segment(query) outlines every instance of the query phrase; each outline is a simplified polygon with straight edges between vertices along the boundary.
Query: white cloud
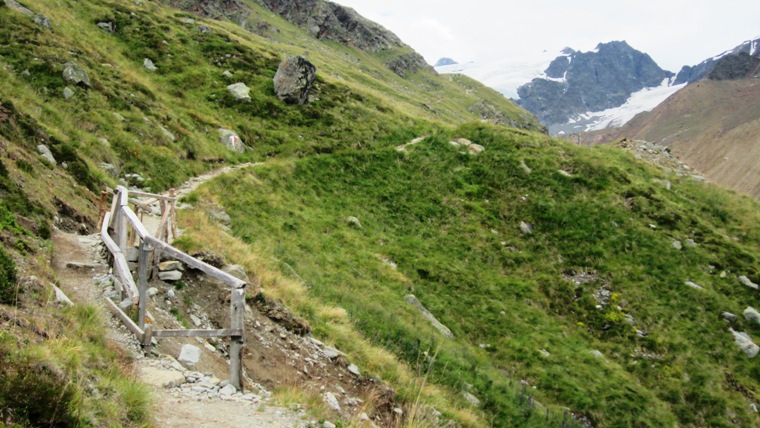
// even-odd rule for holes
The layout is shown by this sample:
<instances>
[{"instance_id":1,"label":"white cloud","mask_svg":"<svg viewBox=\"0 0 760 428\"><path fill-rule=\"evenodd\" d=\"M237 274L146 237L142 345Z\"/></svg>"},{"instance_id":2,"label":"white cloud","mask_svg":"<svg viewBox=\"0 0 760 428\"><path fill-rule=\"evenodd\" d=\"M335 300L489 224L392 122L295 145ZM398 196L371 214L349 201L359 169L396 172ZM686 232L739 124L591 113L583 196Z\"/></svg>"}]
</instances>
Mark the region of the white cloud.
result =
<instances>
[{"instance_id":1,"label":"white cloud","mask_svg":"<svg viewBox=\"0 0 760 428\"><path fill-rule=\"evenodd\" d=\"M624 39L633 47L650 54L662 67L677 71L683 65L692 65L732 47L760 33L757 18L760 14L760 3L756 0L633 0L588 0L581 2L569 2L565 0L545 0L498 2L491 0L470 0L466 2L445 0L337 0L391 30L432 62L445 55L463 61L487 57L522 56L546 50L555 51L567 46L580 50L591 50L597 43Z\"/></svg>"}]
</instances>

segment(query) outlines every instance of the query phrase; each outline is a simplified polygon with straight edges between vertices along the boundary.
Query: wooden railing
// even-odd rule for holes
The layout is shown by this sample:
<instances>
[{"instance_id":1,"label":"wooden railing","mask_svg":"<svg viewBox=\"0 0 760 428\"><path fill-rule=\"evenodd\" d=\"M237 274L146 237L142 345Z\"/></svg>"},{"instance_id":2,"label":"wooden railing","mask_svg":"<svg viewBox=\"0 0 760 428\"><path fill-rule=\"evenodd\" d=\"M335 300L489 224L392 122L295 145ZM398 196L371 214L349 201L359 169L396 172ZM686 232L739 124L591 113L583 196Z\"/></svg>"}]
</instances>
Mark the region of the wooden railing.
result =
<instances>
[{"instance_id":1,"label":"wooden railing","mask_svg":"<svg viewBox=\"0 0 760 428\"><path fill-rule=\"evenodd\" d=\"M106 299L110 309L141 342L145 347L149 347L153 338L170 337L230 337L230 383L239 390L243 389L242 362L242 354L245 343L244 318L245 308L245 282L185 253L161 239L167 239L170 227L176 237L176 227L173 220L176 199L173 195L169 197L141 192L131 192L136 196L152 198L161 201L162 211L162 219L155 237L150 234L135 213L128 205L132 203L145 209L146 203L130 199L128 190L122 186L118 186L113 192L114 196L111 210L104 213L101 229L101 237L113 259L113 273L116 279L115 284L122 298L129 299L138 308L137 321L132 320L110 297ZM150 272L158 263L161 254L167 255L220 281L231 288L230 328L213 330L155 330L147 318L147 291ZM138 239L137 246L139 253L137 275L137 282L130 271L126 255L130 241L134 242ZM110 228L113 232L113 239L109 232Z\"/></svg>"}]
</instances>

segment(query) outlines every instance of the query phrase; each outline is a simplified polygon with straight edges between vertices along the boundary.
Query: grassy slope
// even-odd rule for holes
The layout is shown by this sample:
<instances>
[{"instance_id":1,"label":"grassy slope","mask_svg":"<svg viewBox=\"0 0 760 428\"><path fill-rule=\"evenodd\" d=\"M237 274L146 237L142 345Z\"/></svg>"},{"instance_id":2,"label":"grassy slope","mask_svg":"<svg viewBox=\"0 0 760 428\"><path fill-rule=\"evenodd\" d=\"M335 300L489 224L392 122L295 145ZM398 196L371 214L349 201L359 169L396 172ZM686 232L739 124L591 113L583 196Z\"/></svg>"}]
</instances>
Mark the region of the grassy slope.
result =
<instances>
[{"instance_id":1,"label":"grassy slope","mask_svg":"<svg viewBox=\"0 0 760 428\"><path fill-rule=\"evenodd\" d=\"M280 260L305 281L313 298L346 308L354 325L375 343L388 347L411 364L420 363L422 352L440 350L430 380L458 391L471 384L496 426L542 424L542 410L528 411L521 400L520 379L537 388L528 392L540 401L565 405L591 419L598 426L752 426L760 422L748 405L757 400L758 370L734 345L720 312L740 313L747 305L758 306L758 293L737 283L736 274L760 280L756 255L760 246L757 203L697 183L667 176L633 160L630 156L607 148L585 149L559 143L540 135L469 124L450 135L443 130L403 154L388 148L370 152L347 151L295 161L281 162L218 179L210 191L233 217L234 229L260 255ZM458 338L453 341L442 339L402 298L412 291ZM474 157L449 146L448 139L464 135L487 149ZM581 272L591 273L599 279L576 287L566 276ZM670 246L674 240L695 239L697 247L677 251ZM610 300L599 309L593 294L603 288L610 291ZM760 330L742 319L733 327L757 335ZM535 233L523 236L518 229L521 220L534 224ZM652 179L671 179L675 189L668 191ZM364 228L351 228L345 217L358 216ZM700 292L683 285L689 279L707 288ZM385 257L398 264L398 272L382 262ZM624 321L626 313L637 319L635 328ZM521 159L533 170L529 175L521 168ZM648 331L647 337L637 337L636 329ZM592 355L593 350L602 351L603 359ZM319 327L319 317L312 313L312 321Z\"/></svg>"}]
</instances>

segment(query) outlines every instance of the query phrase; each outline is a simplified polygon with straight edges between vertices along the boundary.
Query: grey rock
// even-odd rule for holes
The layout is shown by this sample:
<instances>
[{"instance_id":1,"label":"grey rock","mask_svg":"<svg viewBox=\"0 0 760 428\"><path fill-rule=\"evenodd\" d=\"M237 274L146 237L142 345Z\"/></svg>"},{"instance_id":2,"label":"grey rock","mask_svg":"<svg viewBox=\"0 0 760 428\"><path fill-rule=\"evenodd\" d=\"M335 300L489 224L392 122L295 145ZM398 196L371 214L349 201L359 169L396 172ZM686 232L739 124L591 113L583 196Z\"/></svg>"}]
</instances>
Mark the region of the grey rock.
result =
<instances>
[{"instance_id":1,"label":"grey rock","mask_svg":"<svg viewBox=\"0 0 760 428\"><path fill-rule=\"evenodd\" d=\"M112 112L113 117L118 121L121 122L123 122L127 120L120 114L116 112Z\"/></svg>"},{"instance_id":2,"label":"grey rock","mask_svg":"<svg viewBox=\"0 0 760 428\"><path fill-rule=\"evenodd\" d=\"M100 163L100 168L111 177L118 177L118 170L113 164L107 163Z\"/></svg>"},{"instance_id":3,"label":"grey rock","mask_svg":"<svg viewBox=\"0 0 760 428\"><path fill-rule=\"evenodd\" d=\"M337 399L334 395L334 394L330 392L326 392L323 396L324 400L329 407L335 411L340 412L341 408L339 403Z\"/></svg>"},{"instance_id":4,"label":"grey rock","mask_svg":"<svg viewBox=\"0 0 760 428\"><path fill-rule=\"evenodd\" d=\"M532 234L533 232L533 226L529 223L522 221L521 221L520 225L520 229L521 233L526 234Z\"/></svg>"},{"instance_id":5,"label":"grey rock","mask_svg":"<svg viewBox=\"0 0 760 428\"><path fill-rule=\"evenodd\" d=\"M322 427L325 428L336 428L336 425L331 422L327 421L325 421L322 423Z\"/></svg>"},{"instance_id":6,"label":"grey rock","mask_svg":"<svg viewBox=\"0 0 760 428\"><path fill-rule=\"evenodd\" d=\"M360 377L361 373L359 367L354 364L352 364L348 366L347 369L350 373L358 377L359 375Z\"/></svg>"},{"instance_id":7,"label":"grey rock","mask_svg":"<svg viewBox=\"0 0 760 428\"><path fill-rule=\"evenodd\" d=\"M169 260L171 261L166 261L159 263L158 267L160 272L161 271L183 270L183 265L181 262L174 260Z\"/></svg>"},{"instance_id":8,"label":"grey rock","mask_svg":"<svg viewBox=\"0 0 760 428\"><path fill-rule=\"evenodd\" d=\"M756 290L758 289L758 285L752 282L748 277L744 276L739 276L738 279L742 285L744 285L748 287Z\"/></svg>"},{"instance_id":9,"label":"grey rock","mask_svg":"<svg viewBox=\"0 0 760 428\"><path fill-rule=\"evenodd\" d=\"M362 225L360 221L357 217L353 216L346 217L346 221L350 227L351 226L360 229L362 228Z\"/></svg>"},{"instance_id":10,"label":"grey rock","mask_svg":"<svg viewBox=\"0 0 760 428\"><path fill-rule=\"evenodd\" d=\"M450 329L438 321L434 315L424 307L414 295L408 295L404 297L405 301L415 307L421 314L425 318L430 322L432 326L438 330L441 334L450 339L454 339L454 336Z\"/></svg>"},{"instance_id":11,"label":"grey rock","mask_svg":"<svg viewBox=\"0 0 760 428\"><path fill-rule=\"evenodd\" d=\"M241 82L237 82L239 83L232 84L227 87L228 92L237 100L243 102L251 102L250 92L250 88Z\"/></svg>"},{"instance_id":12,"label":"grey rock","mask_svg":"<svg viewBox=\"0 0 760 428\"><path fill-rule=\"evenodd\" d=\"M166 271L164 272L159 272L158 277L163 281L177 281L181 279L182 279L182 272L178 271Z\"/></svg>"},{"instance_id":13,"label":"grey rock","mask_svg":"<svg viewBox=\"0 0 760 428\"><path fill-rule=\"evenodd\" d=\"M58 164L49 148L45 145L42 145L42 144L37 146L38 151L47 162L54 166Z\"/></svg>"},{"instance_id":14,"label":"grey rock","mask_svg":"<svg viewBox=\"0 0 760 428\"><path fill-rule=\"evenodd\" d=\"M172 142L174 142L176 139L175 135L168 130L162 126L159 126L159 128L161 132L166 138Z\"/></svg>"},{"instance_id":15,"label":"grey rock","mask_svg":"<svg viewBox=\"0 0 760 428\"><path fill-rule=\"evenodd\" d=\"M5 0L5 4L11 9L22 14L30 17L34 16L34 12L23 6L14 0Z\"/></svg>"},{"instance_id":16,"label":"grey rock","mask_svg":"<svg viewBox=\"0 0 760 428\"><path fill-rule=\"evenodd\" d=\"M196 327L200 327L202 324L202 322L200 318L193 314L190 314L189 316L191 320Z\"/></svg>"},{"instance_id":17,"label":"grey rock","mask_svg":"<svg viewBox=\"0 0 760 428\"><path fill-rule=\"evenodd\" d=\"M703 290L705 289L701 286L693 282L689 281L685 281L684 284L692 288L699 290Z\"/></svg>"},{"instance_id":18,"label":"grey rock","mask_svg":"<svg viewBox=\"0 0 760 428\"><path fill-rule=\"evenodd\" d=\"M743 314L745 318L746 319L757 324L760 324L760 314L757 310L752 307L748 307L744 310Z\"/></svg>"},{"instance_id":19,"label":"grey rock","mask_svg":"<svg viewBox=\"0 0 760 428\"><path fill-rule=\"evenodd\" d=\"M175 289L169 288L166 293L169 298L173 300L176 299L176 294L174 290Z\"/></svg>"},{"instance_id":20,"label":"grey rock","mask_svg":"<svg viewBox=\"0 0 760 428\"><path fill-rule=\"evenodd\" d=\"M230 275L247 283L249 282L249 278L245 271L243 267L235 264L236 265L227 265L222 268L222 270Z\"/></svg>"},{"instance_id":21,"label":"grey rock","mask_svg":"<svg viewBox=\"0 0 760 428\"><path fill-rule=\"evenodd\" d=\"M551 357L551 355L547 350L543 349L542 348L539 352L543 358L547 358Z\"/></svg>"},{"instance_id":22,"label":"grey rock","mask_svg":"<svg viewBox=\"0 0 760 428\"><path fill-rule=\"evenodd\" d=\"M760 347L756 344L755 344L751 338L747 333L734 331L733 329L729 328L729 332L733 335L736 345L750 358L755 358L760 352Z\"/></svg>"},{"instance_id":23,"label":"grey rock","mask_svg":"<svg viewBox=\"0 0 760 428\"><path fill-rule=\"evenodd\" d=\"M241 153L245 152L245 146L242 140L237 133L233 131L228 129L220 128L218 132L220 136L220 141L229 149L236 152Z\"/></svg>"},{"instance_id":24,"label":"grey rock","mask_svg":"<svg viewBox=\"0 0 760 428\"><path fill-rule=\"evenodd\" d=\"M223 73L223 76L228 77L228 78L233 77L233 72L232 74L229 70L225 70Z\"/></svg>"},{"instance_id":25,"label":"grey rock","mask_svg":"<svg viewBox=\"0 0 760 428\"><path fill-rule=\"evenodd\" d=\"M692 239L686 239L684 243L685 247L693 248L697 246L696 242Z\"/></svg>"},{"instance_id":26,"label":"grey rock","mask_svg":"<svg viewBox=\"0 0 760 428\"><path fill-rule=\"evenodd\" d=\"M469 392L463 391L462 395L468 403L474 407L480 407L481 403L481 401L475 396Z\"/></svg>"},{"instance_id":27,"label":"grey rock","mask_svg":"<svg viewBox=\"0 0 760 428\"><path fill-rule=\"evenodd\" d=\"M62 76L65 81L81 86L90 87L90 81L86 71L74 63L72 62L67 62L64 66Z\"/></svg>"},{"instance_id":28,"label":"grey rock","mask_svg":"<svg viewBox=\"0 0 760 428\"><path fill-rule=\"evenodd\" d=\"M181 363L186 367L191 367L195 365L200 361L201 355L201 351L197 346L186 344L182 346L179 357L178 356L177 361Z\"/></svg>"},{"instance_id":29,"label":"grey rock","mask_svg":"<svg viewBox=\"0 0 760 428\"><path fill-rule=\"evenodd\" d=\"M34 23L43 27L47 29L52 29L52 25L49 19L44 15L40 13L39 13L35 15L34 14L33 21Z\"/></svg>"},{"instance_id":30,"label":"grey rock","mask_svg":"<svg viewBox=\"0 0 760 428\"><path fill-rule=\"evenodd\" d=\"M157 288L153 287L152 287L146 290L147 297L153 297L157 295L159 291Z\"/></svg>"},{"instance_id":31,"label":"grey rock","mask_svg":"<svg viewBox=\"0 0 760 428\"><path fill-rule=\"evenodd\" d=\"M316 67L303 57L299 56L288 56L281 61L277 72L273 79L274 83L275 93L278 98L289 104L304 104L308 101L309 93L316 78Z\"/></svg>"},{"instance_id":32,"label":"grey rock","mask_svg":"<svg viewBox=\"0 0 760 428\"><path fill-rule=\"evenodd\" d=\"M524 160L521 159L520 162L520 166L523 171L527 174L528 174L532 173L532 169L526 164Z\"/></svg>"},{"instance_id":33,"label":"grey rock","mask_svg":"<svg viewBox=\"0 0 760 428\"><path fill-rule=\"evenodd\" d=\"M482 145L474 144L476 143L471 143L471 144L467 146L469 153L474 155L477 154L481 153L485 151L485 149Z\"/></svg>"},{"instance_id":34,"label":"grey rock","mask_svg":"<svg viewBox=\"0 0 760 428\"><path fill-rule=\"evenodd\" d=\"M112 22L98 22L97 25L99 27L105 31L109 33L113 33L115 29L114 23Z\"/></svg>"},{"instance_id":35,"label":"grey rock","mask_svg":"<svg viewBox=\"0 0 760 428\"><path fill-rule=\"evenodd\" d=\"M128 247L125 256L128 262L138 262L139 258L139 251L137 248L133 247Z\"/></svg>"},{"instance_id":36,"label":"grey rock","mask_svg":"<svg viewBox=\"0 0 760 428\"><path fill-rule=\"evenodd\" d=\"M74 306L74 304L65 294L61 289L54 285L51 286L53 287L55 294L55 302L63 305L70 306Z\"/></svg>"},{"instance_id":37,"label":"grey rock","mask_svg":"<svg viewBox=\"0 0 760 428\"><path fill-rule=\"evenodd\" d=\"M677 240L675 241L673 241L672 246L671 244L672 248L673 248L677 250L681 250L683 247L681 242Z\"/></svg>"},{"instance_id":38,"label":"grey rock","mask_svg":"<svg viewBox=\"0 0 760 428\"><path fill-rule=\"evenodd\" d=\"M220 389L219 394L221 396L230 396L236 393L237 389L232 385L231 384L227 384L227 385Z\"/></svg>"},{"instance_id":39,"label":"grey rock","mask_svg":"<svg viewBox=\"0 0 760 428\"><path fill-rule=\"evenodd\" d=\"M593 356L597 358L604 359L604 355L601 351L597 350L593 350L589 352L593 355Z\"/></svg>"},{"instance_id":40,"label":"grey rock","mask_svg":"<svg viewBox=\"0 0 760 428\"><path fill-rule=\"evenodd\" d=\"M209 210L209 215L210 219L223 225L228 226L231 224L231 218L222 207L215 207L210 209Z\"/></svg>"},{"instance_id":41,"label":"grey rock","mask_svg":"<svg viewBox=\"0 0 760 428\"><path fill-rule=\"evenodd\" d=\"M204 25L198 25L196 28L200 33L205 34L212 34L212 30L208 27Z\"/></svg>"},{"instance_id":42,"label":"grey rock","mask_svg":"<svg viewBox=\"0 0 760 428\"><path fill-rule=\"evenodd\" d=\"M196 20L192 18L186 17L185 18L181 18L181 20L180 21L185 24L195 24Z\"/></svg>"},{"instance_id":43,"label":"grey rock","mask_svg":"<svg viewBox=\"0 0 760 428\"><path fill-rule=\"evenodd\" d=\"M734 314L729 312L724 312L719 316L723 319L730 322L734 322L738 319L737 315Z\"/></svg>"},{"instance_id":44,"label":"grey rock","mask_svg":"<svg viewBox=\"0 0 760 428\"><path fill-rule=\"evenodd\" d=\"M133 305L133 304L132 300L128 299L123 299L119 304L120 309L125 312L129 312L129 311Z\"/></svg>"},{"instance_id":45,"label":"grey rock","mask_svg":"<svg viewBox=\"0 0 760 428\"><path fill-rule=\"evenodd\" d=\"M625 314L624 317L625 322L629 325L631 326L635 326L637 323L637 322L633 316L629 314Z\"/></svg>"},{"instance_id":46,"label":"grey rock","mask_svg":"<svg viewBox=\"0 0 760 428\"><path fill-rule=\"evenodd\" d=\"M144 58L143 67L150 71L157 71L157 68L151 59L147 58Z\"/></svg>"},{"instance_id":47,"label":"grey rock","mask_svg":"<svg viewBox=\"0 0 760 428\"><path fill-rule=\"evenodd\" d=\"M336 349L328 346L324 346L326 347L320 351L327 358L332 360L337 358L342 355L344 354L342 353Z\"/></svg>"}]
</instances>

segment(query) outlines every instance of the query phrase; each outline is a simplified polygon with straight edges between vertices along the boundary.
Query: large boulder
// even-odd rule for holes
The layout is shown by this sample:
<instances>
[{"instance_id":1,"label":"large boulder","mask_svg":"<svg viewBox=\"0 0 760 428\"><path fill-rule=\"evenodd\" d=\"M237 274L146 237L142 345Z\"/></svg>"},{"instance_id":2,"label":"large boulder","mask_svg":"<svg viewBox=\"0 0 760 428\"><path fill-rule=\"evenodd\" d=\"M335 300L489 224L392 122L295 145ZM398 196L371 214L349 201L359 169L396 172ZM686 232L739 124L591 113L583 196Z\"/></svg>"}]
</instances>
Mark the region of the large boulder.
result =
<instances>
[{"instance_id":1,"label":"large boulder","mask_svg":"<svg viewBox=\"0 0 760 428\"><path fill-rule=\"evenodd\" d=\"M299 56L289 56L282 60L274 79L275 93L277 97L289 104L303 104L307 102L310 90L316 77L316 67L303 57Z\"/></svg>"},{"instance_id":2,"label":"large boulder","mask_svg":"<svg viewBox=\"0 0 760 428\"><path fill-rule=\"evenodd\" d=\"M729 332L734 336L735 344L750 358L755 358L760 352L760 347L756 344L753 341L749 335L743 332L738 332L733 330L729 328Z\"/></svg>"}]
</instances>

